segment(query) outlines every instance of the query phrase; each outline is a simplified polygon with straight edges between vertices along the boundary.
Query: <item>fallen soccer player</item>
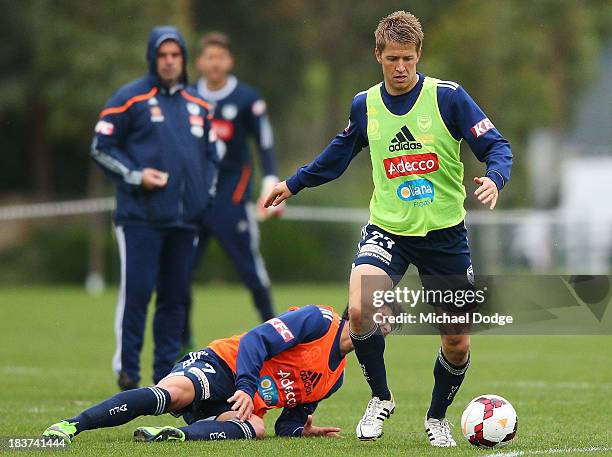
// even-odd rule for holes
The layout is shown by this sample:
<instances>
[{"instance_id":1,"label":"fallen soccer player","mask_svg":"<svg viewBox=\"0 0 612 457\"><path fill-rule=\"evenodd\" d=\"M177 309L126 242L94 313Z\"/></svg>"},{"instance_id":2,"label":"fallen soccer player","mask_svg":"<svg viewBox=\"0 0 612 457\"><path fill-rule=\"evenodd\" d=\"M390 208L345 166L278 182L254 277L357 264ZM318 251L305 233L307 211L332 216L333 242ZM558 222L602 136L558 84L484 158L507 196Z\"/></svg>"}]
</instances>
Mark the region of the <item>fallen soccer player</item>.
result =
<instances>
[{"instance_id":1,"label":"fallen soccer player","mask_svg":"<svg viewBox=\"0 0 612 457\"><path fill-rule=\"evenodd\" d=\"M345 356L353 350L349 330L347 310L341 318L331 307L311 305L291 310L256 327L247 333L213 341L205 349L190 353L177 363L169 374L154 386L125 391L89 408L77 415L49 426L42 434L46 437L60 438L66 443L71 443L74 437L83 431L122 425L140 416L169 413L177 417L182 416L187 426L139 427L133 433L134 441L162 441L249 439L263 438L265 434L263 415L271 408L284 408L275 425L276 435L290 437L337 436L340 431L338 427L320 427L313 424L312 416L319 402L329 397L341 387L346 363ZM383 314L400 314L394 304L382 307ZM385 336L393 330L389 324L383 324L380 330Z\"/></svg>"}]
</instances>

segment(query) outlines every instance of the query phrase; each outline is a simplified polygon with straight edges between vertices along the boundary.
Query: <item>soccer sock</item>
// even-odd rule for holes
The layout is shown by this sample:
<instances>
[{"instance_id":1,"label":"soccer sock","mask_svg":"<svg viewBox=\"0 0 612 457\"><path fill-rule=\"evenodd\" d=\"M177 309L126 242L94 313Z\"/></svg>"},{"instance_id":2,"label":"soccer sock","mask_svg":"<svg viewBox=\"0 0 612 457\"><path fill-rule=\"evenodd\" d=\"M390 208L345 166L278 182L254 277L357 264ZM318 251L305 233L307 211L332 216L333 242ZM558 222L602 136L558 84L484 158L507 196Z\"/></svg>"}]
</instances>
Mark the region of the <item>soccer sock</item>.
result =
<instances>
[{"instance_id":1,"label":"soccer sock","mask_svg":"<svg viewBox=\"0 0 612 457\"><path fill-rule=\"evenodd\" d=\"M447 409L452 402L464 378L470 362L469 357L465 364L458 366L451 363L447 360L440 349L434 367L434 387L432 393L432 398L430 407L427 413L427 418L432 418L441 419L445 417Z\"/></svg>"},{"instance_id":2,"label":"soccer sock","mask_svg":"<svg viewBox=\"0 0 612 457\"><path fill-rule=\"evenodd\" d=\"M383 400L391 400L391 394L387 384L386 370L385 366L384 357L385 341L378 325L374 325L373 329L362 335L355 334L351 329L350 335L357 358L360 364L367 382L370 386L373 395Z\"/></svg>"},{"instance_id":3,"label":"soccer sock","mask_svg":"<svg viewBox=\"0 0 612 457\"><path fill-rule=\"evenodd\" d=\"M185 434L186 440L218 440L241 439L256 439L256 434L254 428L249 422L244 422L233 419L227 421L205 420L199 420L187 426L179 427Z\"/></svg>"},{"instance_id":4,"label":"soccer sock","mask_svg":"<svg viewBox=\"0 0 612 457\"><path fill-rule=\"evenodd\" d=\"M251 289L253 301L260 315L262 322L264 322L274 317L274 314L269 288L265 287L261 287L259 288Z\"/></svg>"},{"instance_id":5,"label":"soccer sock","mask_svg":"<svg viewBox=\"0 0 612 457\"><path fill-rule=\"evenodd\" d=\"M130 421L137 417L145 415L159 415L164 413L172 400L167 390L157 387L146 387L122 392L100 403L95 405L84 411L75 417L65 420L71 423L76 423L77 434L83 431L94 429L121 425Z\"/></svg>"}]
</instances>

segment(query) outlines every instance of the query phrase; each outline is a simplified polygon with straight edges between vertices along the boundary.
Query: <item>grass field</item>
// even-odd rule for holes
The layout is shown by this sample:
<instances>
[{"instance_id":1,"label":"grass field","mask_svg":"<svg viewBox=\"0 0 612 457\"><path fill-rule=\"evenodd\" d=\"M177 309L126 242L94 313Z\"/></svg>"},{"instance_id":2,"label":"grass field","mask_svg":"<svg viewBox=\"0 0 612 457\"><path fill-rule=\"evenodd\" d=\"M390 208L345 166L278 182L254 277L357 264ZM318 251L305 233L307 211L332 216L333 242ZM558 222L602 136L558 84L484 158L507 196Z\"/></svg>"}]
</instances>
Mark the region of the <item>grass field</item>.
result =
<instances>
[{"instance_id":1,"label":"grass field","mask_svg":"<svg viewBox=\"0 0 612 457\"><path fill-rule=\"evenodd\" d=\"M209 442L141 444L131 442L131 432L138 425L182 424L181 420L168 416L142 418L120 427L86 432L78 436L68 451L36 451L27 454L97 456L235 455L274 456L364 455L439 456L488 455L493 452L472 448L463 438L458 424L462 410L469 400L478 394L491 393L502 395L512 402L519 415L518 436L511 445L500 451L504 455L612 455L612 337L550 337L476 336L472 339L472 365L463 386L449 412L458 448L451 450L430 448L421 425L432 387L432 370L439 338L431 336L394 336L387 340L386 356L391 386L397 402L396 412L385 426L385 437L377 442L361 443L354 437L354 428L367 403L369 391L353 355L349 359L344 387L330 399L320 405L315 415L315 424L340 426L343 430L344 439L284 439L271 437L255 442ZM115 291L93 298L76 288L6 288L0 288L0 329L2 337L0 348L0 384L3 390L0 405L0 436L35 436L51 423L74 415L91 404L116 393L115 379L109 365L114 348L113 323ZM212 286L196 290L196 337L203 347L212 339L243 331L257 322L245 291L239 287ZM280 285L273 290L279 311L287 306L326 302L341 311L346 300L346 285ZM151 380L151 339L149 328L143 356L143 380ZM272 431L277 412L266 415L267 430Z\"/></svg>"}]
</instances>

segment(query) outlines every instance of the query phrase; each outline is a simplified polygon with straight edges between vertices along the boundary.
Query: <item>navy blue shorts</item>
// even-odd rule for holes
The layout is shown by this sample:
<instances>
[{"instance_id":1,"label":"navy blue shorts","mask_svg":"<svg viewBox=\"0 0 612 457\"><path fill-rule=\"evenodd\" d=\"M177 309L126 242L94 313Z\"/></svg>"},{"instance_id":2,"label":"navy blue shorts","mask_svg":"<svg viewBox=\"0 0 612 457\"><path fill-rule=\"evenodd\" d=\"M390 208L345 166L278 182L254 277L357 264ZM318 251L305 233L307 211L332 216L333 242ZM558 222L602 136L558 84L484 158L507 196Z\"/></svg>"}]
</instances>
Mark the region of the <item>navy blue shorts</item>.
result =
<instances>
[{"instance_id":1,"label":"navy blue shorts","mask_svg":"<svg viewBox=\"0 0 612 457\"><path fill-rule=\"evenodd\" d=\"M450 228L431 231L426 236L401 236L390 233L373 224L364 225L353 266L367 264L381 268L392 278L394 286L398 284L411 264L416 265L423 287L428 290L473 290L474 278L465 224L462 222ZM435 306L439 303L429 303ZM442 305L445 309L449 307Z\"/></svg>"},{"instance_id":2,"label":"navy blue shorts","mask_svg":"<svg viewBox=\"0 0 612 457\"><path fill-rule=\"evenodd\" d=\"M166 378L176 376L187 376L192 382L195 389L195 399L192 404L177 412L172 413L177 417L182 416L188 425L202 419L209 419L213 420L222 413L231 410L231 405L227 401L235 392L235 377L226 363L209 348L195 352L191 352L184 357L175 365L170 373Z\"/></svg>"}]
</instances>

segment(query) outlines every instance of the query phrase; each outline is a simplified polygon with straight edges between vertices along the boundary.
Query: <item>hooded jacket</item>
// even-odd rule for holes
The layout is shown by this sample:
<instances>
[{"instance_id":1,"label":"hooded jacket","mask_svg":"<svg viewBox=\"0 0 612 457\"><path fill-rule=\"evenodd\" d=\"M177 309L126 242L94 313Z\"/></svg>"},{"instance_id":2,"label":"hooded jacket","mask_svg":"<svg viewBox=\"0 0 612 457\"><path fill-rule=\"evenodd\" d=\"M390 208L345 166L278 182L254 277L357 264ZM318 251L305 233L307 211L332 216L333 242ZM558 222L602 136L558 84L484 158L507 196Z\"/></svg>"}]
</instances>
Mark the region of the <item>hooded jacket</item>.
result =
<instances>
[{"instance_id":1,"label":"hooded jacket","mask_svg":"<svg viewBox=\"0 0 612 457\"><path fill-rule=\"evenodd\" d=\"M205 209L214 195L219 162L208 104L192 89L187 88L186 60L187 56L184 40L175 27L155 27L150 33L146 56L149 66L147 75L120 88L108 101L99 116L90 154L116 185L116 209L114 217L116 225L147 225L157 227L198 227ZM171 89L163 86L157 73L157 52L162 43L168 40L177 41L183 52L183 71L180 83ZM169 174L166 187L146 191L141 185L143 168L154 168Z\"/></svg>"}]
</instances>

